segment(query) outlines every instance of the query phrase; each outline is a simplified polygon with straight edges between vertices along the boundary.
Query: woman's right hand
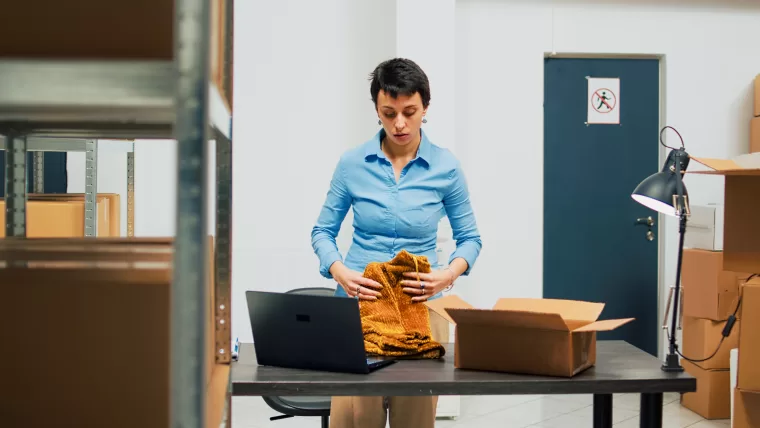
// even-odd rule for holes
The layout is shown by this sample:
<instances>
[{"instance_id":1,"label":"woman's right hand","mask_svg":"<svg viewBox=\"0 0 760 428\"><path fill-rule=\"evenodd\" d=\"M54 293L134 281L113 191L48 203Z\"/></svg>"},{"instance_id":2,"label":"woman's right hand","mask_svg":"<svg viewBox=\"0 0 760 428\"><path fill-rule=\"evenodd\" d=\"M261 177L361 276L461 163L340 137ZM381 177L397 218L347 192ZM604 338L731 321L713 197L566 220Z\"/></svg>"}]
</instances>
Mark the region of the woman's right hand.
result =
<instances>
[{"instance_id":1,"label":"woman's right hand","mask_svg":"<svg viewBox=\"0 0 760 428\"><path fill-rule=\"evenodd\" d=\"M383 288L381 284L368 278L363 277L360 273L350 269L338 261L331 266L330 271L333 277L349 296L358 298L364 300L376 300L381 294L377 290Z\"/></svg>"}]
</instances>

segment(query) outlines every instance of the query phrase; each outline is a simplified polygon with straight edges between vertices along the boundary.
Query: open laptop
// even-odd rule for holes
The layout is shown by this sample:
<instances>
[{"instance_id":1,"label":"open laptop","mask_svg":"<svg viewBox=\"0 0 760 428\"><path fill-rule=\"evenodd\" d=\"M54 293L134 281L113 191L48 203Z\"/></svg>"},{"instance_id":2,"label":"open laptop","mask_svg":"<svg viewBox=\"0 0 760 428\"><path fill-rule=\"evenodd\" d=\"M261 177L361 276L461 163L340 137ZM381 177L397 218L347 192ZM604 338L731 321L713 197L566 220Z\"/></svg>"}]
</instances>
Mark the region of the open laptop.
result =
<instances>
[{"instance_id":1,"label":"open laptop","mask_svg":"<svg viewBox=\"0 0 760 428\"><path fill-rule=\"evenodd\" d=\"M368 358L365 349L358 300L350 298L252 291L246 291L246 297L258 365L349 373L366 374L395 362L394 358L378 357Z\"/></svg>"}]
</instances>

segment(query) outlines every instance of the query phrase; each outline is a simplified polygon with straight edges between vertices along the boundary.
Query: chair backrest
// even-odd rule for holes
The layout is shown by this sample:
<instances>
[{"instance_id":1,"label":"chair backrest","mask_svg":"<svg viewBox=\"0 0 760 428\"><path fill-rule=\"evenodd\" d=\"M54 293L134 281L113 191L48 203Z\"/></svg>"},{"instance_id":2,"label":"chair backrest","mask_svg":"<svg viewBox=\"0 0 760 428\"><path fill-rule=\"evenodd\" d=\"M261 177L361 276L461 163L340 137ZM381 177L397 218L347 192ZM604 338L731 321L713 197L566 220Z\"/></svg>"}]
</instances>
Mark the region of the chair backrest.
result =
<instances>
[{"instance_id":1,"label":"chair backrest","mask_svg":"<svg viewBox=\"0 0 760 428\"><path fill-rule=\"evenodd\" d=\"M335 289L331 288L319 287L308 287L306 288L300 288L291 290L286 292L286 294L299 294L306 295L329 296L333 296L335 293Z\"/></svg>"},{"instance_id":2,"label":"chair backrest","mask_svg":"<svg viewBox=\"0 0 760 428\"><path fill-rule=\"evenodd\" d=\"M318 416L325 417L329 416L331 404L331 397L311 396L262 396L263 400L273 409L283 414L297 416ZM320 287L306 287L287 291L286 294L295 294L325 296L333 296L336 289Z\"/></svg>"}]
</instances>

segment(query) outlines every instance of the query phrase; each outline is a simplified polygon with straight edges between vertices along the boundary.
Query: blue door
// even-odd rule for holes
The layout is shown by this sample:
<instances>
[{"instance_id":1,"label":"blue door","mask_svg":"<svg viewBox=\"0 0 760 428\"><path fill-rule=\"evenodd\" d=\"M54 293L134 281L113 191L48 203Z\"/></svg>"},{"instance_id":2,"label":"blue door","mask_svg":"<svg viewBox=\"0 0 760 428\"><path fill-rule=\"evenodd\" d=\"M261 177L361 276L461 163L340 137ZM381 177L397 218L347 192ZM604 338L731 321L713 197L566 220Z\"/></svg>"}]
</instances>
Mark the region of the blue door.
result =
<instances>
[{"instance_id":1,"label":"blue door","mask_svg":"<svg viewBox=\"0 0 760 428\"><path fill-rule=\"evenodd\" d=\"M639 182L658 170L659 136L659 62L653 59L570 59L549 58L545 60L544 139L544 230L543 297L605 302L602 319L633 317L637 320L614 331L599 333L598 340L612 339L624 340L653 355L657 355L658 329L658 227L656 213L636 203L630 195ZM619 94L606 105L600 103L600 110L618 108L620 124L587 124L590 99L587 77L620 78ZM651 217L654 224L650 225L644 219Z\"/></svg>"}]
</instances>

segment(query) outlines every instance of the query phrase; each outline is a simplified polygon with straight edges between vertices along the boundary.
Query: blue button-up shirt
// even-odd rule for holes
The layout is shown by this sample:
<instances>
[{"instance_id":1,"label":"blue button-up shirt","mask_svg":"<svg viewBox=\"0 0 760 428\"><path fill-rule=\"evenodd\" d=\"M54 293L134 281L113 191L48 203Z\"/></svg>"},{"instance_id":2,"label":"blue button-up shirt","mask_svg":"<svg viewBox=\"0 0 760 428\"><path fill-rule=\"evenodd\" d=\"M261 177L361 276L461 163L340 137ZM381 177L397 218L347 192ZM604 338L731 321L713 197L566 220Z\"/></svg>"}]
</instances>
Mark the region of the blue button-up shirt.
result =
<instances>
[{"instance_id":1,"label":"blue button-up shirt","mask_svg":"<svg viewBox=\"0 0 760 428\"><path fill-rule=\"evenodd\" d=\"M312 246L319 259L321 276L332 278L328 268L339 259L350 269L362 273L369 262L387 262L402 250L427 257L434 269L441 267L436 254L437 231L439 220L448 215L457 249L450 256L449 261L461 256L468 263L467 276L474 265L482 246L465 179L460 164L450 151L432 144L423 133L416 157L404 167L397 183L392 165L380 148L385 131L380 130L372 139L342 155L334 171L326 199L312 232ZM336 245L336 237L347 212L353 206L353 237L352 242L344 261Z\"/></svg>"}]
</instances>

